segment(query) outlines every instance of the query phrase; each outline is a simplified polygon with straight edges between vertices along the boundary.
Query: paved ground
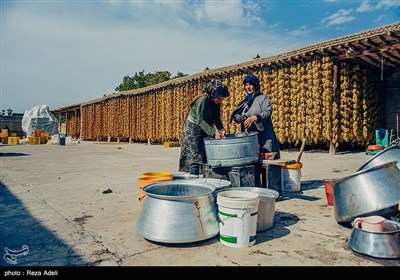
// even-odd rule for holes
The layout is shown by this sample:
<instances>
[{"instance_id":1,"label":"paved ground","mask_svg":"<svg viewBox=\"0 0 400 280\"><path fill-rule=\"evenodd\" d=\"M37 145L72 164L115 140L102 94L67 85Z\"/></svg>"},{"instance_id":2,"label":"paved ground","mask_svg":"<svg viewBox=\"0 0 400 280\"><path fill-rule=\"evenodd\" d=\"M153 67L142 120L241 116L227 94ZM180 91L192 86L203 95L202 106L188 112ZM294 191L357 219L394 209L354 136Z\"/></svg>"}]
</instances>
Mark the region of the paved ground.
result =
<instances>
[{"instance_id":1,"label":"paved ground","mask_svg":"<svg viewBox=\"0 0 400 280\"><path fill-rule=\"evenodd\" d=\"M0 252L5 253L5 249L22 250L26 244L30 250L15 256L15 265L1 255L0 266L399 266L400 262L370 258L353 253L347 243L352 229L335 222L333 205L328 207L322 179L343 177L355 172L357 168L371 157L362 152L331 155L326 152L305 151L302 157L302 191L298 193L285 193L285 199L276 203L275 228L257 234L257 244L248 248L230 248L219 242L218 236L201 242L177 245L156 243L146 240L135 232L136 220L141 209L138 200L137 178L144 172L161 170L177 172L180 147L166 148L161 145L148 145L140 143L107 144L84 141L63 146L53 145L1 145L0 226ZM295 160L299 151L282 151L282 158ZM111 189L112 193L103 194L105 189Z\"/></svg>"}]
</instances>

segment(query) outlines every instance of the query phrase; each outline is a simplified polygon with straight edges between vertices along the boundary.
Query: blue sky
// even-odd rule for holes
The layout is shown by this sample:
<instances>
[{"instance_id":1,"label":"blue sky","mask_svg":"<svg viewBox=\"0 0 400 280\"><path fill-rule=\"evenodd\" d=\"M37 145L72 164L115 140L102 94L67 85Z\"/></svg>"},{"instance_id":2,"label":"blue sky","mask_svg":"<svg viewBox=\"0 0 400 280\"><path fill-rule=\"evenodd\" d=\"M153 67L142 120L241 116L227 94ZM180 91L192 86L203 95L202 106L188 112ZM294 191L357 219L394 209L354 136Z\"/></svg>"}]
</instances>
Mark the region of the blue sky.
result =
<instances>
[{"instance_id":1,"label":"blue sky","mask_svg":"<svg viewBox=\"0 0 400 280\"><path fill-rule=\"evenodd\" d=\"M213 1L106 1L71 1L1 0L1 90L0 109L12 108L15 113L21 113L38 105L47 105L53 109L95 99L113 92L126 75L132 76L137 72L169 71L174 76L178 71L191 75L202 71L207 67L212 69L240 63L250 60L257 54L263 57L279 54L312 44L400 21L400 0L380 1L341 1L337 0L305 1L249 1L245 0Z\"/></svg>"}]
</instances>

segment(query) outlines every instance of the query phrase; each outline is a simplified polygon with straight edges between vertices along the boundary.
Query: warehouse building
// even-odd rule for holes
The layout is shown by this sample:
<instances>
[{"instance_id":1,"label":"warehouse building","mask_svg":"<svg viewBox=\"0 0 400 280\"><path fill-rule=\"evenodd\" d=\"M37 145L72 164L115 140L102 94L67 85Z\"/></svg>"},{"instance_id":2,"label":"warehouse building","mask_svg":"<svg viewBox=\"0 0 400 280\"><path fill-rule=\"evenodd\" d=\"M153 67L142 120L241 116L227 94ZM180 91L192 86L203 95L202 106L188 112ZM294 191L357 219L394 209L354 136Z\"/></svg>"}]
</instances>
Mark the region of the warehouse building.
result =
<instances>
[{"instance_id":1,"label":"warehouse building","mask_svg":"<svg viewBox=\"0 0 400 280\"><path fill-rule=\"evenodd\" d=\"M128 91L112 93L97 99L56 109L52 112L65 123L67 135L77 138L95 141L121 141L162 143L166 141L179 141L181 131L192 97L198 93L210 78L220 78L226 83L232 94L224 104L221 116L228 133L235 133L240 129L236 123L229 123L229 117L234 107L243 97L242 79L251 72L260 78L262 91L270 96L274 107L273 120L278 139L282 147L298 147L305 138L308 146L326 147L332 154L341 146L365 147L369 144L374 143L377 129L384 128L396 137L399 133L400 93L400 22L392 24L315 44L288 52L268 57L262 57L241 63L216 69L209 69L193 75L175 79L149 87Z\"/></svg>"}]
</instances>

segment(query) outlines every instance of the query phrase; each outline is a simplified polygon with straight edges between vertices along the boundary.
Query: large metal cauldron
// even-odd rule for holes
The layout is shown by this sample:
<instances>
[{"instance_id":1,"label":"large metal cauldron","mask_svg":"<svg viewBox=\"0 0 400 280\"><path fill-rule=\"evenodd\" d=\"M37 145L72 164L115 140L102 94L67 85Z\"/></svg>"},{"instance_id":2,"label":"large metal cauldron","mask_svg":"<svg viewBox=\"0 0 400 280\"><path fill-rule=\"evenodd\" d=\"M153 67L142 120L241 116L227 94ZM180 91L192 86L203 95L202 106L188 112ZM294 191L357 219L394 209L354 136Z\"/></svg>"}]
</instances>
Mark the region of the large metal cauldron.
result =
<instances>
[{"instance_id":1,"label":"large metal cauldron","mask_svg":"<svg viewBox=\"0 0 400 280\"><path fill-rule=\"evenodd\" d=\"M142 206L136 225L136 231L143 237L149 240L165 243L187 243L201 241L216 236L219 232L219 228L215 206L213 193L215 189L212 185L202 182L196 182L189 180L179 180L177 181L163 182L152 184L147 186L142 190L146 193L146 198Z\"/></svg>"},{"instance_id":2,"label":"large metal cauldron","mask_svg":"<svg viewBox=\"0 0 400 280\"><path fill-rule=\"evenodd\" d=\"M216 139L208 137L204 139L207 162L212 168L223 167L229 167L248 164L257 162L259 158L258 132L250 132L247 134L243 133L229 134L224 138L220 139Z\"/></svg>"},{"instance_id":3,"label":"large metal cauldron","mask_svg":"<svg viewBox=\"0 0 400 280\"><path fill-rule=\"evenodd\" d=\"M397 146L393 146L386 148L377 154L375 155L362 165L357 171L366 169L386 163L393 161L397 161L397 165L400 169L400 147L396 145Z\"/></svg>"},{"instance_id":4,"label":"large metal cauldron","mask_svg":"<svg viewBox=\"0 0 400 280\"><path fill-rule=\"evenodd\" d=\"M349 176L333 181L332 185L334 189L334 197L335 205L334 209L337 222L350 222L357 217L376 215L382 215L391 214L397 212L397 204L400 199L400 170L396 165L396 161L395 161L356 172Z\"/></svg>"}]
</instances>

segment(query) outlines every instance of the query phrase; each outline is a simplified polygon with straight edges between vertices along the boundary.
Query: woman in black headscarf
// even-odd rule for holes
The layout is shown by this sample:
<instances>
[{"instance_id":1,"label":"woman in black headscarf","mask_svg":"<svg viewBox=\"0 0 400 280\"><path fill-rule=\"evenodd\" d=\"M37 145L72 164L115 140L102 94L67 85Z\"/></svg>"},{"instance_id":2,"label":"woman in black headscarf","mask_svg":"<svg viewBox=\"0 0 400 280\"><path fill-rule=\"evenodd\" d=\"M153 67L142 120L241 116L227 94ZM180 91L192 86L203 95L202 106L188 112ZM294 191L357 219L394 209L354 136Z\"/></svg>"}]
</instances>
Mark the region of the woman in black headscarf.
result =
<instances>
[{"instance_id":1,"label":"woman in black headscarf","mask_svg":"<svg viewBox=\"0 0 400 280\"><path fill-rule=\"evenodd\" d=\"M218 79L213 79L207 83L203 90L203 92L194 97L191 103L191 107L183 127L181 139L181 151L179 165L179 171L189 172L191 174L199 175L200 171L200 165L207 162L205 151L204 138L208 136L218 139L225 136L225 131L220 117L221 103L229 94L227 87Z\"/></svg>"}]
</instances>

